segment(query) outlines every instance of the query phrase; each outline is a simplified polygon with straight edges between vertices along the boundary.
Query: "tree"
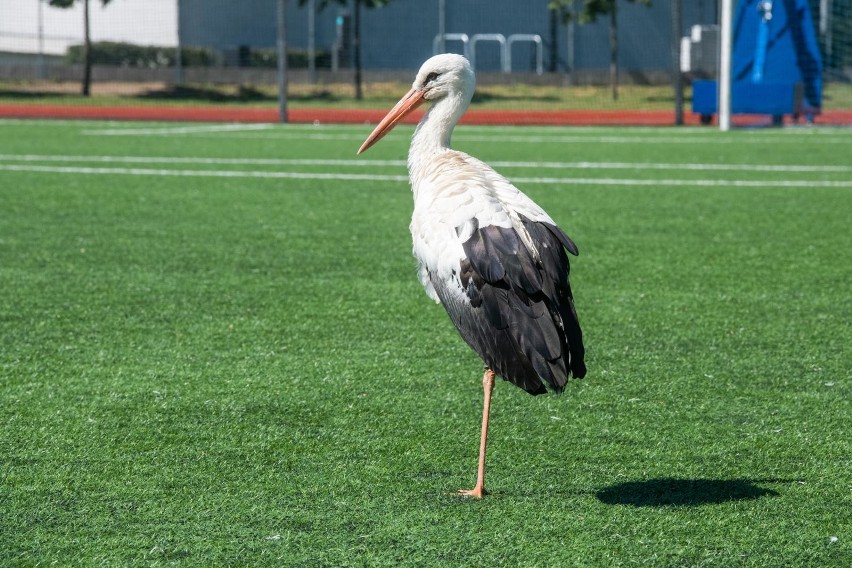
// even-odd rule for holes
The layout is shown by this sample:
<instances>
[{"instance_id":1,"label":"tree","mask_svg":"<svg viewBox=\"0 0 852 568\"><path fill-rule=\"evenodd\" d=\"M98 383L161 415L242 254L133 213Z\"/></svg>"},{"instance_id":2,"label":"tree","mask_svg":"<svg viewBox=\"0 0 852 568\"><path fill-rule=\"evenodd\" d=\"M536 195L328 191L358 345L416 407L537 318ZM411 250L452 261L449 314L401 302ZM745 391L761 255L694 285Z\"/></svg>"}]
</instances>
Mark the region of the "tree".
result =
<instances>
[{"instance_id":1,"label":"tree","mask_svg":"<svg viewBox=\"0 0 852 568\"><path fill-rule=\"evenodd\" d=\"M91 70L92 66L90 28L89 21L89 0L47 0L50 6L62 8L69 8L77 1L82 1L83 5L84 27L84 73L82 87L82 94L85 96L90 96L91 86ZM109 4L111 0L100 0L103 7Z\"/></svg>"},{"instance_id":2,"label":"tree","mask_svg":"<svg viewBox=\"0 0 852 568\"><path fill-rule=\"evenodd\" d=\"M617 0L582 0L582 6L578 13L574 14L573 7L575 0L549 0L548 8L561 14L564 22L569 22L575 17L580 24L596 22L599 16L609 15L610 72L610 80L611 90L613 101L618 99L618 66L617 62L618 52L617 13ZM651 0L626 0L633 3L637 3L647 6L651 6Z\"/></svg>"},{"instance_id":3,"label":"tree","mask_svg":"<svg viewBox=\"0 0 852 568\"><path fill-rule=\"evenodd\" d=\"M354 0L353 15L353 24L354 28L353 37L355 77L355 98L360 101L363 97L362 82L361 43L360 23L361 19L361 9L362 5L367 8L378 8L386 5L392 0ZM348 5L348 0L319 0L319 10L324 10L331 2L344 6ZM304 6L309 0L299 0L300 6Z\"/></svg>"}]
</instances>

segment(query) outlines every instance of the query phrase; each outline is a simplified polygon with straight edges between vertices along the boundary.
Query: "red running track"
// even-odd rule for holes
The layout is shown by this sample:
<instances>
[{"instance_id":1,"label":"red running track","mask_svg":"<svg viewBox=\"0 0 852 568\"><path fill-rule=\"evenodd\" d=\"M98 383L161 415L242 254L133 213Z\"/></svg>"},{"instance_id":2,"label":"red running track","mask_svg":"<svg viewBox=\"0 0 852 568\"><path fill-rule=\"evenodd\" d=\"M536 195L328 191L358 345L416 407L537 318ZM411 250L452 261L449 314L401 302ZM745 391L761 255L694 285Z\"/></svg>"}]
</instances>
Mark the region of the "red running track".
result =
<instances>
[{"instance_id":1,"label":"red running track","mask_svg":"<svg viewBox=\"0 0 852 568\"><path fill-rule=\"evenodd\" d=\"M186 107L132 106L91 106L24 104L0 104L0 118L73 119L152 121L226 122L249 123L278 123L278 111L274 108L257 108L214 106ZM463 116L462 123L484 125L564 125L583 126L606 125L667 126L674 124L674 112L666 110L620 110L616 111L568 110L489 110L471 109ZM377 123L386 113L384 109L350 109L298 108L289 110L288 118L291 123L349 124ZM815 119L817 124L852 125L852 110L825 111ZM770 123L768 116L736 116L733 123L747 125ZM699 124L699 116L687 111L684 118L687 125ZM417 123L423 112L415 112L403 121L407 123Z\"/></svg>"}]
</instances>

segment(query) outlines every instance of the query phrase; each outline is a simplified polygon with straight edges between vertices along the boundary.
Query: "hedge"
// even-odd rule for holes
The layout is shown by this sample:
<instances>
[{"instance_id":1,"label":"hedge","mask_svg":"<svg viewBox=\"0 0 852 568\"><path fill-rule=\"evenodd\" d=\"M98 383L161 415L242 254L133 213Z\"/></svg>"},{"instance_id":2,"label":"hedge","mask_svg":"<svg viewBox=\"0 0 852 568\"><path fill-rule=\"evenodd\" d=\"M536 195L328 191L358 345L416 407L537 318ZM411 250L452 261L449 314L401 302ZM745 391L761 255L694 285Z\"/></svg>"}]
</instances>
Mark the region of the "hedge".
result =
<instances>
[{"instance_id":1,"label":"hedge","mask_svg":"<svg viewBox=\"0 0 852 568\"><path fill-rule=\"evenodd\" d=\"M145 46L121 42L104 42L92 42L91 58L93 64L127 67L150 68L174 67L176 58L176 47ZM273 68L277 66L277 54L275 49L241 47L238 51L237 64L242 67ZM199 47L181 47L182 64L187 67L208 67L222 64L222 56L214 49ZM306 68L308 64L308 53L304 50L288 50L288 66L295 68ZM66 53L66 61L71 64L82 64L84 60L84 45L70 45ZM329 51L321 50L316 53L315 59L317 67L329 69L331 59Z\"/></svg>"}]
</instances>

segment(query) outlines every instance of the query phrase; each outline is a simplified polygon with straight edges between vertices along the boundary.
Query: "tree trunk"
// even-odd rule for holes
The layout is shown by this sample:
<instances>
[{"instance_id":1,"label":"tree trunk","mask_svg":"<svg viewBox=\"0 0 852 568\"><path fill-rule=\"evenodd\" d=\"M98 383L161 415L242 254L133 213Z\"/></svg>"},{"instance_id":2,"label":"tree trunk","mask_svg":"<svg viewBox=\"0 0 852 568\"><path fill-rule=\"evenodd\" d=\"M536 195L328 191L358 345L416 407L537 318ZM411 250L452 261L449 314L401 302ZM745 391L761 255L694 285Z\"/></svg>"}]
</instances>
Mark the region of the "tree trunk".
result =
<instances>
[{"instance_id":1,"label":"tree trunk","mask_svg":"<svg viewBox=\"0 0 852 568\"><path fill-rule=\"evenodd\" d=\"M89 11L89 0L83 0L84 28L84 74L82 86L82 96L90 96L90 91L92 67L91 41L90 34Z\"/></svg>"},{"instance_id":2,"label":"tree trunk","mask_svg":"<svg viewBox=\"0 0 852 568\"><path fill-rule=\"evenodd\" d=\"M288 123L288 118L287 96L288 84L287 38L287 5L286 0L277 0L276 13L276 44L278 85L279 123Z\"/></svg>"},{"instance_id":3,"label":"tree trunk","mask_svg":"<svg viewBox=\"0 0 852 568\"><path fill-rule=\"evenodd\" d=\"M355 64L355 98L359 101L363 99L362 84L361 48L360 34L361 28L360 22L361 0L355 0L354 5L354 32L353 37Z\"/></svg>"},{"instance_id":4,"label":"tree trunk","mask_svg":"<svg viewBox=\"0 0 852 568\"><path fill-rule=\"evenodd\" d=\"M610 16L609 36L610 44L610 79L612 99L618 101L618 63L617 65L618 51L617 22L617 2L613 1Z\"/></svg>"},{"instance_id":5,"label":"tree trunk","mask_svg":"<svg viewBox=\"0 0 852 568\"><path fill-rule=\"evenodd\" d=\"M558 18L556 9L550 9L550 16L549 25L550 37L549 72L554 73L557 71L558 50Z\"/></svg>"}]
</instances>

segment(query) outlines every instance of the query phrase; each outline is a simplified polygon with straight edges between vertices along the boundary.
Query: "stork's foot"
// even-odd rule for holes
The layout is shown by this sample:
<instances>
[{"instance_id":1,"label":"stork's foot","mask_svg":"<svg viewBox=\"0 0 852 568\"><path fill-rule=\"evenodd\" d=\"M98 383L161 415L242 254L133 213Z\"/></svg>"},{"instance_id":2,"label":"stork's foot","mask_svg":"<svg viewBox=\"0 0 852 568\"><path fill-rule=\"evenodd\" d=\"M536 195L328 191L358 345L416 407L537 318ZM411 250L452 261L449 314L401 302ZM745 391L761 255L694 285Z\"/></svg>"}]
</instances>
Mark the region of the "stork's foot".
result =
<instances>
[{"instance_id":1,"label":"stork's foot","mask_svg":"<svg viewBox=\"0 0 852 568\"><path fill-rule=\"evenodd\" d=\"M464 497L469 497L477 499L481 499L489 492L485 490L483 486L477 484L473 489L469 490L458 490L457 494Z\"/></svg>"}]
</instances>

